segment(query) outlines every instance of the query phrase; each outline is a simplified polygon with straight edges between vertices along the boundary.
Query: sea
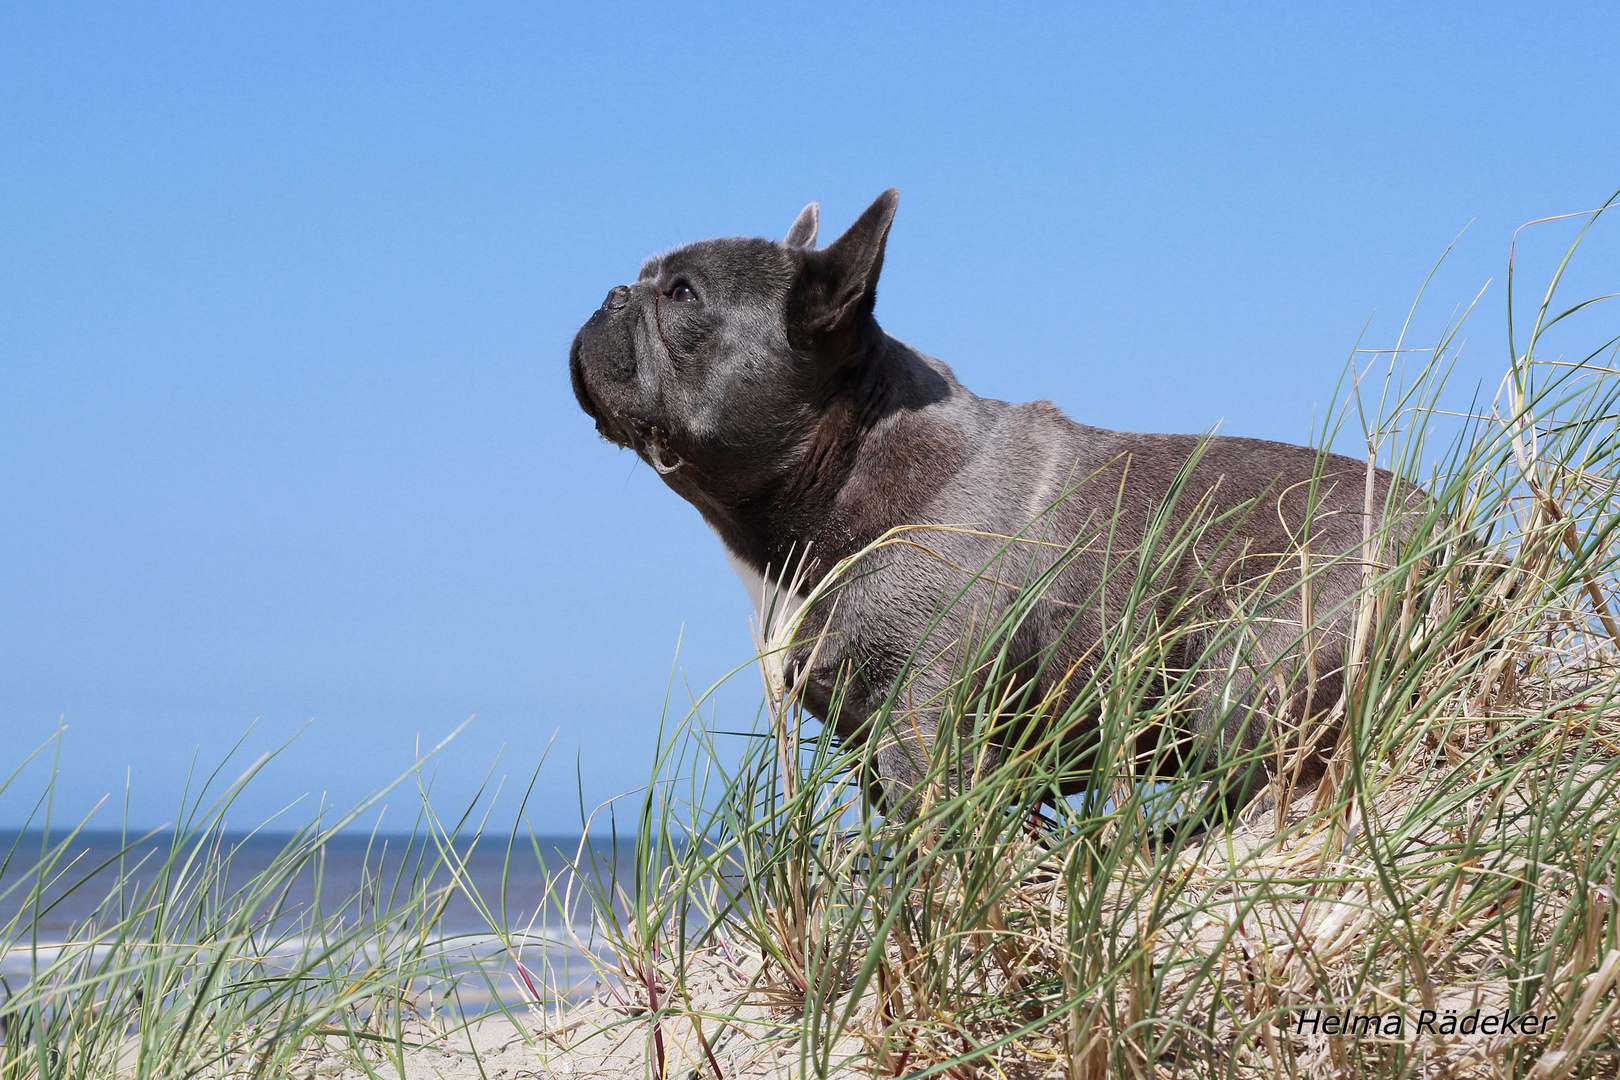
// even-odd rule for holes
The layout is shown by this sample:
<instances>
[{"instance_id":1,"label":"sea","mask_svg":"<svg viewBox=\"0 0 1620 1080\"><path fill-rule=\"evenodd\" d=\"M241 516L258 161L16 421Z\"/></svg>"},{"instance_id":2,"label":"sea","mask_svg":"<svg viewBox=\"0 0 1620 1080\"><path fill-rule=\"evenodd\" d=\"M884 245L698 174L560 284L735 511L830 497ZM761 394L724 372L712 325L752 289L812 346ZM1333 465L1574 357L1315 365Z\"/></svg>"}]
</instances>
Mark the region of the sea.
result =
<instances>
[{"instance_id":1,"label":"sea","mask_svg":"<svg viewBox=\"0 0 1620 1080\"><path fill-rule=\"evenodd\" d=\"M549 1006L612 988L614 955L601 916L585 893L589 883L611 898L612 918L623 920L634 874L633 840L520 835L510 848L506 835L440 845L418 837L338 834L325 840L306 864L286 877L285 890L256 914L261 929L248 947L269 964L288 966L332 929L377 919L378 905L398 910L413 881L424 881L443 909L430 934L437 972L412 984L421 1008L474 1015L505 1007ZM225 868L206 905L230 907L232 894L285 859L290 835L215 833L187 838L176 851L171 831L144 837L86 831L71 835L0 830L0 976L14 991L56 962L91 949L98 957L109 951L104 930L133 908L164 867L210 860ZM165 918L179 917L161 936L189 941L196 931L184 920L201 899L193 884ZM420 909L401 911L393 940L419 931ZM41 875L42 853L48 851L48 871Z\"/></svg>"}]
</instances>

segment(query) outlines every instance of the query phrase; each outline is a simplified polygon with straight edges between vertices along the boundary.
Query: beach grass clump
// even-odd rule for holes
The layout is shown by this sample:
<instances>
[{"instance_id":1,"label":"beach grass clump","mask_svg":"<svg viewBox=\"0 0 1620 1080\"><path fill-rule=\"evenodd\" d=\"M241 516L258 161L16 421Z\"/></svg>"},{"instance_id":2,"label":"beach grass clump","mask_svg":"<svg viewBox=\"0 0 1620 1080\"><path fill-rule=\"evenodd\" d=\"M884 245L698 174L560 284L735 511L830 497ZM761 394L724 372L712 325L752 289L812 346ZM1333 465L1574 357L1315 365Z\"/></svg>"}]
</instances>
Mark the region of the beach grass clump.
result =
<instances>
[{"instance_id":1,"label":"beach grass clump","mask_svg":"<svg viewBox=\"0 0 1620 1080\"><path fill-rule=\"evenodd\" d=\"M535 919L556 908L564 874L545 875L546 858L560 864L557 852L519 846L520 832L485 842L488 806L476 800L456 818L440 819L421 783L421 812L409 834L354 833L393 786L345 813L327 812L292 833L230 831L226 818L244 788L274 755L266 755L221 790L219 768L189 791L176 824L142 835L90 836L82 822L71 828L52 827L50 785L36 815L0 855L0 958L0 1078L7 1080L203 1077L402 1076L411 1057L438 1052L439 1061L478 1069L477 1043L466 1034L484 1015L522 1032L517 1015L549 1002L551 990L581 976L555 961L559 945ZM544 883L536 895L508 896L506 879L517 861L535 858ZM495 844L501 868L498 884L468 868L484 844ZM444 917L452 902L469 911L451 928ZM341 869L328 869L335 844L345 852ZM58 910L80 912L65 922Z\"/></svg>"},{"instance_id":2,"label":"beach grass clump","mask_svg":"<svg viewBox=\"0 0 1620 1080\"><path fill-rule=\"evenodd\" d=\"M636 809L636 872L616 905L601 895L617 985L594 1005L592 1027L639 1046L647 1076L746 1075L765 1069L801 1075L1107 1077L1612 1076L1620 1062L1620 933L1613 914L1620 857L1620 369L1613 335L1573 355L1551 354L1551 329L1590 304L1555 304L1567 256L1519 340L1498 394L1463 411L1441 406L1461 319L1448 324L1419 371L1403 381L1393 359L1379 388L1362 369L1321 440L1343 446L1346 417L1360 418L1369 473L1360 587L1347 610L1306 616L1291 656L1265 656L1256 645L1288 600L1311 612L1310 587L1323 566L1301 538L1297 580L1233 595L1219 617L1161 602L1157 573L1203 533L1159 529L1107 584L1130 600L1066 693L1035 700L1008 665L1008 644L1047 582L1028 580L1006 611L951 646L957 677L942 700L911 701L903 676L864 738L839 743L804 714L783 658L816 601L835 602L839 581L874 567L888 544L928 545L928 528L897 530L836 569L792 618L761 612L765 704L759 728L734 767L694 710L661 737L654 777ZM1345 688L1318 723L1335 741L1280 737L1246 754L1188 732L1205 666L1221 656L1254 672L1256 686L1308 677L1312 628L1339 614L1353 617ZM944 716L926 775L903 814L880 815L862 789L879 739L902 736L920 707ZM1217 797L1242 772L1265 779L1243 807ZM1211 646L1187 664L1182 628L1198 618ZM1388 506L1373 503L1373 467L1397 474ZM1064 735L1095 721L1099 733L1079 756ZM1321 783L1303 782L1313 749L1327 758ZM1006 550L1050 537L1005 537Z\"/></svg>"}]
</instances>

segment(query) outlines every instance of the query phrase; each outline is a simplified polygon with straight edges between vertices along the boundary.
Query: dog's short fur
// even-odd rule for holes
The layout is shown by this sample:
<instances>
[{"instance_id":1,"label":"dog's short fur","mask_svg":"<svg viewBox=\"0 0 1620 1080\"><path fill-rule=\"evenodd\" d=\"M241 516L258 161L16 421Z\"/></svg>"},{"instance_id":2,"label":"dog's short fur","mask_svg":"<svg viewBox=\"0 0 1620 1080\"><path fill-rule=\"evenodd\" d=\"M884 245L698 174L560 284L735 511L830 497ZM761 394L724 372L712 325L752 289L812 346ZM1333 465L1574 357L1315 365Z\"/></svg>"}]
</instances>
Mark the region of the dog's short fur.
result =
<instances>
[{"instance_id":1,"label":"dog's short fur","mask_svg":"<svg viewBox=\"0 0 1620 1080\"><path fill-rule=\"evenodd\" d=\"M797 567L810 587L838 562L900 525L966 525L970 529L914 534L918 546L888 546L806 625L826 633L807 676L806 705L845 737L863 736L947 595L1004 550L995 579L980 581L933 632L905 692L907 734L880 741L875 760L890 806L914 785L938 724L929 703L950 678L950 646L1012 603L1015 582L1033 580L1069 543L1090 536L1015 633L1009 669L1031 672L1043 697L1065 675L1083 674L1128 591L1119 575L1158 513L1176 523L1228 515L1162 572L1151 594L1169 612L1173 597L1204 597L1170 614L1183 622L1180 652L1215 673L1196 726L1222 744L1255 749L1282 728L1315 727L1340 694L1360 564L1368 469L1360 462L1296 446L1245 438L1123 433L1076 424L1049 401L1016 404L978 397L961 386L946 365L883 333L873 316L876 288L898 195L890 189L829 247L816 248L817 205L803 210L783 242L732 237L690 244L646 262L635 284L615 286L572 343L570 363L574 393L604 438L634 450L710 523L756 597ZM1193 623L1232 617L1216 595L1243 584L1282 597L1238 664ZM1317 624L1311 646L1314 681L1298 662L1279 693L1268 674L1256 687L1255 658L1277 661L1300 653L1299 552L1308 533ZM1374 505L1383 506L1393 478L1374 474ZM838 715L829 715L835 683L849 677ZM809 646L799 645L787 667L810 660ZM1046 540L1009 546L998 535Z\"/></svg>"}]
</instances>

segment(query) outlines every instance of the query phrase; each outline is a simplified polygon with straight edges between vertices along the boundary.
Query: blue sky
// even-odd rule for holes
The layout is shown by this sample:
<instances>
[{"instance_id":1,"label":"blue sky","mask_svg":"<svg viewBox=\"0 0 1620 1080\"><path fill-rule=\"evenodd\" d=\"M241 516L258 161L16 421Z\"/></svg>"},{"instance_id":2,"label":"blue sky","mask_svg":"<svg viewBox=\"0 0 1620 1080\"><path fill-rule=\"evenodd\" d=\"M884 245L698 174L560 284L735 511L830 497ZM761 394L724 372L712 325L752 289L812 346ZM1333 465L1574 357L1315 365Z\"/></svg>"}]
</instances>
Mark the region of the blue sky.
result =
<instances>
[{"instance_id":1,"label":"blue sky","mask_svg":"<svg viewBox=\"0 0 1620 1080\"><path fill-rule=\"evenodd\" d=\"M250 788L233 820L250 826L299 798L353 804L469 716L477 716L440 759L436 796L453 806L489 774L526 779L549 744L534 821L544 831L578 828L579 809L642 783L679 641L681 679L702 687L750 656L746 598L700 518L631 457L600 442L569 394L565 350L579 323L652 252L715 234L781 235L806 201L820 200L829 237L889 185L902 192L876 313L888 331L949 362L977 393L1018 400L1047 396L1088 424L1142 430L1207 430L1303 442L1358 339L1386 347L1434 261L1466 226L1415 325L1422 340L1493 279L1470 323L1457 387L1494 386L1506 359L1502 284L1512 232L1527 220L1596 206L1620 184L1620 24L1605 5L816 5L8 5L0 15L0 716L6 771L65 722L56 813L72 817L111 792L99 824L137 823L171 820L193 758L212 765L240 738L247 758L303 732ZM1620 232L1594 229L1567 286L1575 299L1620 286ZM1544 283L1571 230L1558 223L1522 235L1520 280ZM717 700L721 728L750 723L759 680L747 671ZM21 822L47 775L39 763L0 798L0 827ZM396 797L391 823L407 826L411 798Z\"/></svg>"}]
</instances>

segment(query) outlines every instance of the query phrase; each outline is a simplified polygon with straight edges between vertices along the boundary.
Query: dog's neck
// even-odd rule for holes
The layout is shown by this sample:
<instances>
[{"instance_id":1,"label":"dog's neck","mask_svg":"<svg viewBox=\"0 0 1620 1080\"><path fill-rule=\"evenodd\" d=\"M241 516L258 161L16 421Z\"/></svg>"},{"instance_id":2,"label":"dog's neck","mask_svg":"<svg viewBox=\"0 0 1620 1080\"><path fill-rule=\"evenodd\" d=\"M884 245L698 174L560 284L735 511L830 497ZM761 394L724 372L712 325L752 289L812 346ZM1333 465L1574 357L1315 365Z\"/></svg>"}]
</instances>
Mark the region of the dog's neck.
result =
<instances>
[{"instance_id":1,"label":"dog's neck","mask_svg":"<svg viewBox=\"0 0 1620 1080\"><path fill-rule=\"evenodd\" d=\"M1005 404L977 398L957 382L948 368L878 330L860 356L840 364L815 405L808 432L789 453L785 470L765 490L728 506L699 504L741 574L744 566L772 581L785 581L801 573L805 590L813 586L840 560L858 552L897 525L925 523L926 507L982 442L989 414Z\"/></svg>"}]
</instances>

